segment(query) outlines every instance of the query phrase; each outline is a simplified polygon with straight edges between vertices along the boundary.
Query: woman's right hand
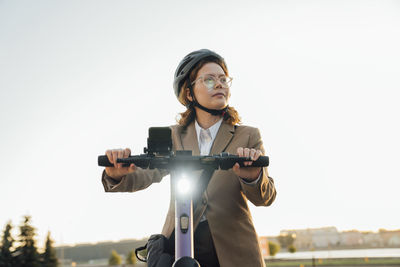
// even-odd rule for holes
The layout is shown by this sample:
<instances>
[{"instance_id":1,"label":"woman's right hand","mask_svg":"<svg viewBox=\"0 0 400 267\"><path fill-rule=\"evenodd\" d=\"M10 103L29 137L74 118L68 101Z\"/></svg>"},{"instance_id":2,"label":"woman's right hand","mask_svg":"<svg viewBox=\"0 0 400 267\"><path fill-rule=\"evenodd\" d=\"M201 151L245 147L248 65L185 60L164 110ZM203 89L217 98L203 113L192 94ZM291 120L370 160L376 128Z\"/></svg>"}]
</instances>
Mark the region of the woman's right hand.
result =
<instances>
[{"instance_id":1,"label":"woman's right hand","mask_svg":"<svg viewBox=\"0 0 400 267\"><path fill-rule=\"evenodd\" d=\"M121 180L122 177L126 175L135 171L137 167L133 164L132 164L128 167L124 167L123 168L122 163L117 163L117 159L120 158L126 158L130 156L131 152L132 151L128 148L124 149L117 149L107 150L105 154L107 155L109 161L114 164L114 167L105 167L106 174L112 178L116 180Z\"/></svg>"}]
</instances>

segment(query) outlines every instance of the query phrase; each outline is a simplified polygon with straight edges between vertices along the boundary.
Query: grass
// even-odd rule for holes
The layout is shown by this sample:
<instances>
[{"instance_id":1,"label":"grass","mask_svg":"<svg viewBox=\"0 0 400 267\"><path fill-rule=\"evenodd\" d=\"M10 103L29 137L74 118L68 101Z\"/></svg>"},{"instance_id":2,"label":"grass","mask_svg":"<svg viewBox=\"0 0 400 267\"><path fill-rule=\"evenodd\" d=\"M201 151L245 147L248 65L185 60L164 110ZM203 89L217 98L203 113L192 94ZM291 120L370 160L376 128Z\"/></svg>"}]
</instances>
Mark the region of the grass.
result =
<instances>
[{"instance_id":1,"label":"grass","mask_svg":"<svg viewBox=\"0 0 400 267\"><path fill-rule=\"evenodd\" d=\"M349 258L347 259L315 259L315 266L365 266L372 265L370 266L385 265L400 266L400 258ZM309 267L313 266L312 263L312 259L308 260L270 260L266 261L267 267L278 267L288 266Z\"/></svg>"}]
</instances>

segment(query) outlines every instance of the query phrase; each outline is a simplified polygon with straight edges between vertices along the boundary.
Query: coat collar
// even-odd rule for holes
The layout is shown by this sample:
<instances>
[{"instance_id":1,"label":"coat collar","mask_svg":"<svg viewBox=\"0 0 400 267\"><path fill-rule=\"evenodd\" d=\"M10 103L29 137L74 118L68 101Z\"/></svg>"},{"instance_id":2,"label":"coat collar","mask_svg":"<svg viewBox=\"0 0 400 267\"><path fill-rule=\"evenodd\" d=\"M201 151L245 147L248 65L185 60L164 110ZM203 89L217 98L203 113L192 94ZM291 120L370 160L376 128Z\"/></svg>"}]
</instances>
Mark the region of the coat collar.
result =
<instances>
[{"instance_id":1,"label":"coat collar","mask_svg":"<svg viewBox=\"0 0 400 267\"><path fill-rule=\"evenodd\" d=\"M191 150L193 155L200 155L200 154L197 137L194 120L186 128L182 128L182 130L180 134L181 140L181 142L183 150Z\"/></svg>"},{"instance_id":2,"label":"coat collar","mask_svg":"<svg viewBox=\"0 0 400 267\"><path fill-rule=\"evenodd\" d=\"M235 126L227 124L224 120L220 127L216 137L212 146L210 154L212 155L214 154L218 154L224 151L231 141L233 137L234 133L234 127Z\"/></svg>"},{"instance_id":3,"label":"coat collar","mask_svg":"<svg viewBox=\"0 0 400 267\"><path fill-rule=\"evenodd\" d=\"M234 126L230 125L223 121L219 129L211 149L211 155L220 153L224 151L231 141L233 137L234 133ZM186 150L191 150L193 155L200 155L199 147L198 142L197 135L195 127L195 122L193 121L184 129L180 133L180 137L183 149Z\"/></svg>"}]
</instances>

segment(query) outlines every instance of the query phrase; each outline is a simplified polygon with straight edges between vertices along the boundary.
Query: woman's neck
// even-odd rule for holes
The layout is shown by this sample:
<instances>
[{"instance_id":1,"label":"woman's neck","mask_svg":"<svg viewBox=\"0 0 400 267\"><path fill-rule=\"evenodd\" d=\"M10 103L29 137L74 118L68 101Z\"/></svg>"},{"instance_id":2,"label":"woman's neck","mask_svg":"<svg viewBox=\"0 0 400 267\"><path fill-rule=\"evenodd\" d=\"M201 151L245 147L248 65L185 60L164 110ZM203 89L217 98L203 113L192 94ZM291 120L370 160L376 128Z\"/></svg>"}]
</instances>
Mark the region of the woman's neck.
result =
<instances>
[{"instance_id":1,"label":"woman's neck","mask_svg":"<svg viewBox=\"0 0 400 267\"><path fill-rule=\"evenodd\" d=\"M222 116L220 115L216 115L216 116L211 114L196 107L196 119L198 123L203 129L207 129L209 128L220 120Z\"/></svg>"}]
</instances>

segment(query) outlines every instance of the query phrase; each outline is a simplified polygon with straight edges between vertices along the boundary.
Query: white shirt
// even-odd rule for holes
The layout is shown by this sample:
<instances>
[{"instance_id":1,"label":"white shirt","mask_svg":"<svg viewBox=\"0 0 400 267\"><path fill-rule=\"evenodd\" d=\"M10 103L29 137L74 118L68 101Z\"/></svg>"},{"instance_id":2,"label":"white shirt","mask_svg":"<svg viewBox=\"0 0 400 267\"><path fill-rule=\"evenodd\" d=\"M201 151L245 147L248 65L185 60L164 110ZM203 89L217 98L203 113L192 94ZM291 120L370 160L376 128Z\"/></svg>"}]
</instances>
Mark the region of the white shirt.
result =
<instances>
[{"instance_id":1,"label":"white shirt","mask_svg":"<svg viewBox=\"0 0 400 267\"><path fill-rule=\"evenodd\" d=\"M216 137L218 131L222 123L223 120L222 117L219 121L207 129L203 129L198 123L196 119L195 124L195 125L197 136L199 146L200 154L203 155L209 155L211 150L212 145ZM211 136L211 140L202 140L202 138L200 138L201 134L201 130L205 131L209 131L209 132Z\"/></svg>"}]
</instances>

